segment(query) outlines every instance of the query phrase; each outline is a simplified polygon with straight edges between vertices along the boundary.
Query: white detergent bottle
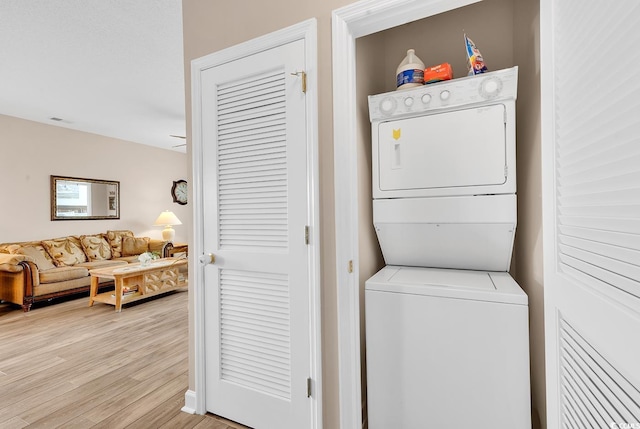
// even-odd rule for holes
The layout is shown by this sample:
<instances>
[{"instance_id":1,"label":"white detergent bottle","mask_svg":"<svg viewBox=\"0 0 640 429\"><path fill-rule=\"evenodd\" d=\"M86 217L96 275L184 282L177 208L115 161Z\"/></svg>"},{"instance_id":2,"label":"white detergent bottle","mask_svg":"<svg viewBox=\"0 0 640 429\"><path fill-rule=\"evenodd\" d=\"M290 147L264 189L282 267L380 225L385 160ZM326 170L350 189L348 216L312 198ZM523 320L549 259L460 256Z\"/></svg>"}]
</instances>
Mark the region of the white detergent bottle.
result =
<instances>
[{"instance_id":1,"label":"white detergent bottle","mask_svg":"<svg viewBox=\"0 0 640 429\"><path fill-rule=\"evenodd\" d=\"M424 83L424 75L425 65L415 54L414 49L409 49L406 56L397 68L397 89L405 89L422 86Z\"/></svg>"}]
</instances>

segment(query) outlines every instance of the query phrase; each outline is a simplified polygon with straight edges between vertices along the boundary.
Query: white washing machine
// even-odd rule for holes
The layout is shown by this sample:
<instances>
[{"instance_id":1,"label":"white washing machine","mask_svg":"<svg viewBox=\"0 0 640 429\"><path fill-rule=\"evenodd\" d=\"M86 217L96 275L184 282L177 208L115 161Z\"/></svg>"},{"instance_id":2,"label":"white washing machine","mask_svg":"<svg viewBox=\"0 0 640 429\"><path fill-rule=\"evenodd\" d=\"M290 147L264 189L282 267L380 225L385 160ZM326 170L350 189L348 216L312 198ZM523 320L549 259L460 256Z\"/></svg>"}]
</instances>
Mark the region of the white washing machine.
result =
<instances>
[{"instance_id":1,"label":"white washing machine","mask_svg":"<svg viewBox=\"0 0 640 429\"><path fill-rule=\"evenodd\" d=\"M366 316L366 331L368 428L373 429L445 429L449 428L500 429L529 429L530 423L528 314L527 296L507 273L455 270L431 268L387 266L366 282L365 300Z\"/></svg>"},{"instance_id":2,"label":"white washing machine","mask_svg":"<svg viewBox=\"0 0 640 429\"><path fill-rule=\"evenodd\" d=\"M517 220L515 166L515 104L517 89L517 67L510 69L369 97L373 144L373 202L374 226L387 266L366 282L365 289L368 425L370 429L403 428L452 428L509 429L530 427L528 330L527 296L508 274Z\"/></svg>"}]
</instances>

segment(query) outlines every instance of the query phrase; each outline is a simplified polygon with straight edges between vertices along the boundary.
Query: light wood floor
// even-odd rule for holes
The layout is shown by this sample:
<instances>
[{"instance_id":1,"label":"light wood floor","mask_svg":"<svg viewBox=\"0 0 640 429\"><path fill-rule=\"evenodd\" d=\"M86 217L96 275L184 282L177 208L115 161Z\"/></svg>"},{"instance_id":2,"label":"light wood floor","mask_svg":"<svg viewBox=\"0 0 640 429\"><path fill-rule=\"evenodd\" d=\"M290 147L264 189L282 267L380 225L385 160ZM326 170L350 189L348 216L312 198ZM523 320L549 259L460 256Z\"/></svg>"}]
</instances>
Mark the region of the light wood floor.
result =
<instances>
[{"instance_id":1,"label":"light wood floor","mask_svg":"<svg viewBox=\"0 0 640 429\"><path fill-rule=\"evenodd\" d=\"M28 313L7 304L0 304L0 429L29 428L65 428L126 428L135 429L163 428L232 429L245 427L212 415L191 415L180 411L184 404L184 395L188 387L188 360L187 291L181 291L127 305L117 314L113 306L97 303L89 309L87 296L50 305L37 305Z\"/></svg>"}]
</instances>

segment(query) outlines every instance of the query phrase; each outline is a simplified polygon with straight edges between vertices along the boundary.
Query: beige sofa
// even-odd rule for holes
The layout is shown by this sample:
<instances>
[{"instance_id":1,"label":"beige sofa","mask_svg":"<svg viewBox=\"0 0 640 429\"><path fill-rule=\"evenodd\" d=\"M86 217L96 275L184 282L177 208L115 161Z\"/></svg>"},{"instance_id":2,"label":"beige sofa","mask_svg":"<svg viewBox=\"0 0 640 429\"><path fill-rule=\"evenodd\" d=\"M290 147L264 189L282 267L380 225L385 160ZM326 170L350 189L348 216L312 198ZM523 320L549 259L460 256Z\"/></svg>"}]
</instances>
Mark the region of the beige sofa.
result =
<instances>
[{"instance_id":1,"label":"beige sofa","mask_svg":"<svg viewBox=\"0 0 640 429\"><path fill-rule=\"evenodd\" d=\"M121 230L92 235L70 236L38 241L0 244L0 301L21 305L25 312L29 311L34 302L49 300L67 295L89 291L91 277L89 273L90 269L138 262L138 256L142 253L149 251L160 257L166 257L173 244L169 242L142 237L135 237L131 231Z\"/></svg>"}]
</instances>

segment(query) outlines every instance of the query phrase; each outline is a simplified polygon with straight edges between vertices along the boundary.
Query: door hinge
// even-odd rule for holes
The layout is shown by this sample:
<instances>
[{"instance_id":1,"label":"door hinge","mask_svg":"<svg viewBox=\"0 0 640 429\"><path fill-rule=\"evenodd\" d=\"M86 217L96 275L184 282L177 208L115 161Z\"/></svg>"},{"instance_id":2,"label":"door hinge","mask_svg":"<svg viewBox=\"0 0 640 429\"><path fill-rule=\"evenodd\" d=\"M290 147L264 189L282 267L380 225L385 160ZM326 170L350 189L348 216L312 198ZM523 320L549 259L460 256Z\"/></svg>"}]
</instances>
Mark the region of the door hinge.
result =
<instances>
[{"instance_id":1,"label":"door hinge","mask_svg":"<svg viewBox=\"0 0 640 429\"><path fill-rule=\"evenodd\" d=\"M353 273L353 261L351 260L349 260L348 265L348 271L349 273Z\"/></svg>"},{"instance_id":2,"label":"door hinge","mask_svg":"<svg viewBox=\"0 0 640 429\"><path fill-rule=\"evenodd\" d=\"M312 394L312 380L311 378L307 378L307 398L310 398Z\"/></svg>"},{"instance_id":3,"label":"door hinge","mask_svg":"<svg viewBox=\"0 0 640 429\"><path fill-rule=\"evenodd\" d=\"M508 165L505 165L504 168L504 174L505 180L508 176Z\"/></svg>"},{"instance_id":4,"label":"door hinge","mask_svg":"<svg viewBox=\"0 0 640 429\"><path fill-rule=\"evenodd\" d=\"M290 75L301 76L302 81L301 82L302 88L302 92L306 94L307 84L307 76L305 71L297 71L293 73Z\"/></svg>"},{"instance_id":5,"label":"door hinge","mask_svg":"<svg viewBox=\"0 0 640 429\"><path fill-rule=\"evenodd\" d=\"M305 226L305 230L304 234L305 242L306 245L309 245L309 226Z\"/></svg>"}]
</instances>

